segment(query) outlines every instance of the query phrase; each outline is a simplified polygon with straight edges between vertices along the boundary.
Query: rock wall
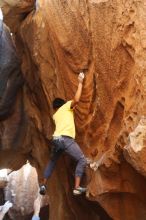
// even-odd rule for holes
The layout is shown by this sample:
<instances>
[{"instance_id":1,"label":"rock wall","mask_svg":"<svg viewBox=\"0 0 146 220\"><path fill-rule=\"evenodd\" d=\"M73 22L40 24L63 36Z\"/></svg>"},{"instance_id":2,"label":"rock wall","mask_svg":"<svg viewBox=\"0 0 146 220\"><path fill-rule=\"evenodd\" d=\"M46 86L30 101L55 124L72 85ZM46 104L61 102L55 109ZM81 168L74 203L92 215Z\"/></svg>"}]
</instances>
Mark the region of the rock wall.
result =
<instances>
[{"instance_id":1,"label":"rock wall","mask_svg":"<svg viewBox=\"0 0 146 220\"><path fill-rule=\"evenodd\" d=\"M79 1L55 0L48 1L42 0L24 0L10 1L1 1L6 24L11 28L21 62L21 68L25 83L23 87L23 108L26 120L21 124L26 126L18 146L20 152L17 167L27 158L37 168L40 180L49 156L48 147L48 140L51 136L54 128L52 118L52 111L51 102L55 97L60 96L68 100L72 98L77 88L77 75L79 71L84 70L86 77L80 103L75 112L75 118L77 133L76 138L87 157L96 162L100 161L99 169L87 169L87 181L88 189L87 198L73 198L71 191L73 184L73 170L74 164L65 156L60 160L56 170L51 179L48 186L48 192L50 196L50 220L59 219L90 219L102 219L103 208L109 216L103 218L118 220L146 220L146 207L145 202L146 194L144 173L138 160L135 162L136 155L127 153L126 146L131 146L131 139L127 137L136 127L141 119L145 117L146 101L145 97L146 73L145 49L146 45L145 35L146 27L145 19L146 15L146 6L143 0L83 0ZM145 148L146 138L145 132L141 137L140 150ZM13 166L11 157L5 163L1 162L2 166ZM12 149L12 145L3 143L3 148ZM11 122L9 118L5 122L9 128ZM94 207L102 207L99 212ZM19 115L17 110L12 117ZM145 157L141 157L144 165ZM16 158L12 151L12 157ZM22 99L18 97L18 102Z\"/></svg>"},{"instance_id":2,"label":"rock wall","mask_svg":"<svg viewBox=\"0 0 146 220\"><path fill-rule=\"evenodd\" d=\"M23 79L20 67L20 63L16 54L16 50L8 28L0 19L0 138L0 147L1 151L0 158L1 167L4 168L8 166L17 169L24 164L27 158L21 154L18 150L18 144L20 147L20 138L22 142L22 133L24 130L25 125L24 121L23 96L22 91ZM20 157L20 161L16 160L16 155ZM20 126L21 122L22 124L21 129ZM7 162L6 159L4 159L7 158Z\"/></svg>"}]
</instances>

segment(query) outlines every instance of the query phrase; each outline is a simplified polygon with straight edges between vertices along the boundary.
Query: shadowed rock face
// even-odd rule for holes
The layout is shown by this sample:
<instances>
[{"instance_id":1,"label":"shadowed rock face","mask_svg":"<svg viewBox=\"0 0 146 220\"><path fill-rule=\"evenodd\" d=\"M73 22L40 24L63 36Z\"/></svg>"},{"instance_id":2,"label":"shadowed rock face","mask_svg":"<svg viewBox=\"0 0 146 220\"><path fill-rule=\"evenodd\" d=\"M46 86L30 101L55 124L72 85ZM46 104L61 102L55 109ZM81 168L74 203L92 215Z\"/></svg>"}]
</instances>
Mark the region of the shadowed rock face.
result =
<instances>
[{"instance_id":1,"label":"shadowed rock face","mask_svg":"<svg viewBox=\"0 0 146 220\"><path fill-rule=\"evenodd\" d=\"M22 62L22 71L26 83L23 90L23 101L26 116L25 125L25 136L19 138L20 153L17 161L24 163L21 157L28 158L32 164L36 166L40 180L48 158L47 140L51 137L53 130L51 101L58 96L68 100L72 98L77 88L77 73L84 68L86 76L81 102L75 111L75 119L77 131L77 140L86 155L96 161L102 158L99 168L95 171L87 169L88 189L87 199L100 204L110 217L116 220L142 220L146 218L145 207L146 192L145 188L146 182L143 176L143 171L139 171L143 165L134 163L135 154L129 154L123 158L123 150L128 141L128 136L138 124L142 116L145 116L146 103L145 99L146 73L145 49L146 45L145 37L146 23L143 22L146 15L146 7L143 1L126 0L104 1L95 0L67 1L62 0L56 1L22 1L11 1L13 8L6 0L3 9L5 21L14 34L19 56ZM90 219L99 219L100 213L93 208L93 203L87 203L84 198L74 199L70 191L73 185L73 170L74 164L65 157L59 161L58 166L49 183L48 192L50 196L50 219ZM4 166L10 166L12 159L0 163ZM9 128L10 124L9 117L6 121ZM15 118L20 112L15 111ZM145 146L145 141L140 142ZM145 133L141 138L145 139ZM22 101L20 96L18 102ZM126 161L130 162L130 166Z\"/></svg>"},{"instance_id":2,"label":"shadowed rock face","mask_svg":"<svg viewBox=\"0 0 146 220\"><path fill-rule=\"evenodd\" d=\"M6 119L12 114L16 97L17 92L20 87L21 87L23 82L22 75L20 71L20 66L13 43L12 42L8 28L3 24L1 20L0 21L0 119L1 121Z\"/></svg>"},{"instance_id":3,"label":"shadowed rock face","mask_svg":"<svg viewBox=\"0 0 146 220\"><path fill-rule=\"evenodd\" d=\"M16 158L12 159L11 155L19 155L18 151L20 147L20 140L22 136L22 130L25 125L24 120L25 116L24 111L24 107L22 90L23 84L23 79L20 68L20 63L16 54L16 50L9 31L7 27L3 24L0 19L0 138L0 150L1 148L0 162L2 167L9 166L7 167L17 168L25 162L24 157L20 155L23 162L15 163ZM7 156L9 162L5 161ZM21 123L23 124L21 128Z\"/></svg>"}]
</instances>

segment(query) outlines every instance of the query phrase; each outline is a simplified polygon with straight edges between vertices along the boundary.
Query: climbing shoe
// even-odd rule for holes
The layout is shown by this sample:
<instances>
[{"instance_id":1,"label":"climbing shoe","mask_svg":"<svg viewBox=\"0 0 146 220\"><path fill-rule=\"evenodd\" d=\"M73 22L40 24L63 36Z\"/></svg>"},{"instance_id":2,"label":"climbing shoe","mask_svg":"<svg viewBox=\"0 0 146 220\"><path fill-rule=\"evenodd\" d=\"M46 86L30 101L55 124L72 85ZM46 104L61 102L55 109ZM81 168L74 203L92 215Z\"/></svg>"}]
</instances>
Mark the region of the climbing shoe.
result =
<instances>
[{"instance_id":1,"label":"climbing shoe","mask_svg":"<svg viewBox=\"0 0 146 220\"><path fill-rule=\"evenodd\" d=\"M39 192L41 195L45 195L46 193L46 186L45 185L41 185L40 188Z\"/></svg>"},{"instance_id":2,"label":"climbing shoe","mask_svg":"<svg viewBox=\"0 0 146 220\"><path fill-rule=\"evenodd\" d=\"M77 187L79 188L76 188L73 190L73 194L76 195L80 195L86 192L87 190L87 188L81 187Z\"/></svg>"}]
</instances>

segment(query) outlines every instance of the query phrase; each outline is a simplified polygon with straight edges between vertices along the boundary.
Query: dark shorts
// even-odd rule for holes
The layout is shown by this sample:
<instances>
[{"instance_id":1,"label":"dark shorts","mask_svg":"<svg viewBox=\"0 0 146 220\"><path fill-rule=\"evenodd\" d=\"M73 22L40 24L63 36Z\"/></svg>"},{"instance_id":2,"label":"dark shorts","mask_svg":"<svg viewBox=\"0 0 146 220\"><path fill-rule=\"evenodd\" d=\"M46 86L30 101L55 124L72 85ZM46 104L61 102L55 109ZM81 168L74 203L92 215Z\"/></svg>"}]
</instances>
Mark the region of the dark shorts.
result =
<instances>
[{"instance_id":1,"label":"dark shorts","mask_svg":"<svg viewBox=\"0 0 146 220\"><path fill-rule=\"evenodd\" d=\"M86 164L86 160L84 155L82 151L78 145L73 138L66 136L61 136L53 138L52 142L53 146L52 148L51 159L46 169L44 174L45 178L48 178L51 174L54 168L57 161L62 154L64 152L72 157L77 163L75 174L77 176L82 176Z\"/></svg>"}]
</instances>

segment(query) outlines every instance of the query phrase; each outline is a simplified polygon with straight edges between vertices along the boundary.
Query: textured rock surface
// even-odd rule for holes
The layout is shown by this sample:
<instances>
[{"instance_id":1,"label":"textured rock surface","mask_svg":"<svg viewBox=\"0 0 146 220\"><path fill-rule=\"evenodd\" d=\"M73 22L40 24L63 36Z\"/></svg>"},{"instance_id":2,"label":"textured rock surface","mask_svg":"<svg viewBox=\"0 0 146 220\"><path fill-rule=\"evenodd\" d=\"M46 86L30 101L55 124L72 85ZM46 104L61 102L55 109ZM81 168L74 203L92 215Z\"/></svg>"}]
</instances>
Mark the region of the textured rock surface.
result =
<instances>
[{"instance_id":1,"label":"textured rock surface","mask_svg":"<svg viewBox=\"0 0 146 220\"><path fill-rule=\"evenodd\" d=\"M75 112L75 119L77 127L77 140L87 156L96 161L103 157L101 165L96 171L88 170L88 199L96 202L97 207L99 203L105 211L115 220L141 220L146 219L145 205L146 191L145 187L146 183L141 167L130 162L134 168L128 164L123 156L123 147L128 144L128 135L134 130L145 113L146 101L145 97L146 87L146 67L145 54L146 42L145 38L146 24L146 6L144 1L126 0L107 0L69 1L65 0L51 1L40 0L36 1L13 1L9 4L4 1L3 11L5 16L5 21L14 34L19 56L22 61L22 71L25 81L23 92L23 100L25 112L27 116L25 135L21 140L18 145L20 152L18 158L19 164L24 155L37 167L40 179L41 174L47 161L47 140L51 137L53 129L51 102L57 95L70 100L76 91L77 83L77 74L80 70L85 69L86 77L81 101ZM71 177L73 164L65 156L60 162L49 184L48 192L50 196L50 219L67 219L90 219L99 219L100 212L93 208L93 203L89 203L83 198L77 200L72 197L71 192L73 181ZM4 165L10 166L13 162L9 158ZM8 118L5 122L9 128L11 122ZM15 118L19 113L15 111ZM4 148L8 145L3 144ZM144 141L143 150L145 145Z\"/></svg>"},{"instance_id":2,"label":"textured rock surface","mask_svg":"<svg viewBox=\"0 0 146 220\"><path fill-rule=\"evenodd\" d=\"M13 208L9 211L9 215L11 219L21 220L25 220L28 215L34 212L33 207L34 201L36 198L38 194L38 189L37 174L35 168L32 167L28 164L24 165L20 170L13 172L9 175L9 181L7 186L5 190L5 199L10 201L13 202ZM49 201L49 198L45 197L42 201L42 206L47 206ZM47 219L45 218L44 218L42 219Z\"/></svg>"},{"instance_id":3,"label":"textured rock surface","mask_svg":"<svg viewBox=\"0 0 146 220\"><path fill-rule=\"evenodd\" d=\"M145 119L143 116L138 125L133 132L130 133L129 138L129 143L124 148L124 155L128 162L140 173L144 176L146 177L146 141L146 117Z\"/></svg>"},{"instance_id":4,"label":"textured rock surface","mask_svg":"<svg viewBox=\"0 0 146 220\"><path fill-rule=\"evenodd\" d=\"M1 151L0 158L1 167L8 167L15 169L19 168L24 163L26 159L25 155L23 156L18 150L18 144L20 147L20 139L22 142L22 133L25 127L24 118L23 99L22 90L23 80L22 75L20 69L20 64L18 59L16 55L16 51L9 32L8 28L3 24L0 19L0 138L1 136L0 143L0 147ZM16 155L21 158L20 160L16 160ZM19 127L22 122L22 128ZM13 159L13 155L15 156ZM6 158L7 156L7 162Z\"/></svg>"}]
</instances>

